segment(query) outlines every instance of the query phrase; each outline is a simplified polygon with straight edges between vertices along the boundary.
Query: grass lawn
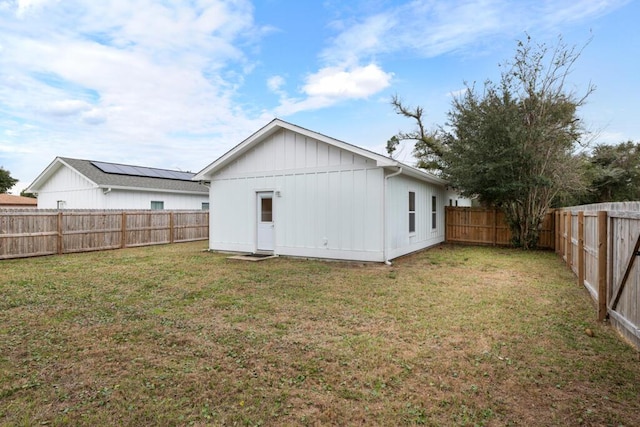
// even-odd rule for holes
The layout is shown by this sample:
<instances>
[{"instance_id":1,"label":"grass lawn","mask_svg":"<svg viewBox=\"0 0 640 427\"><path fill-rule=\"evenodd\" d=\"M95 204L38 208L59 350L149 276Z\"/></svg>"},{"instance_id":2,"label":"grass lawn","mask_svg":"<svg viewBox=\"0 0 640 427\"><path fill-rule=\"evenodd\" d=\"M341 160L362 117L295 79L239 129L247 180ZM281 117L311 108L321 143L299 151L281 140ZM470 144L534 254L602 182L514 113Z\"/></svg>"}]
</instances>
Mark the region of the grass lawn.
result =
<instances>
[{"instance_id":1,"label":"grass lawn","mask_svg":"<svg viewBox=\"0 0 640 427\"><path fill-rule=\"evenodd\" d=\"M448 425L640 425L640 361L637 353L608 326L598 323L590 297L553 253L477 247L440 247L397 260L393 267L278 258L256 263L228 260L224 255L204 252L206 242L191 243L0 262L0 425Z\"/></svg>"}]
</instances>

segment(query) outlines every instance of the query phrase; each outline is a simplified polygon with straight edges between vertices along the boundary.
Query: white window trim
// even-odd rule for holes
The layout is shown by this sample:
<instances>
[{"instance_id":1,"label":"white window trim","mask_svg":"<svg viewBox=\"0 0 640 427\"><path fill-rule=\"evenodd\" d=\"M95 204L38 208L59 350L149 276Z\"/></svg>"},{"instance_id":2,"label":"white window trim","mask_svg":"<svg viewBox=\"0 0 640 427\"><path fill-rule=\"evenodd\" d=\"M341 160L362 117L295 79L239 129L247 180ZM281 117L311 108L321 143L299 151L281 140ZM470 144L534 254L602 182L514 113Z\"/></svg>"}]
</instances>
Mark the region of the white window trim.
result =
<instances>
[{"instance_id":1,"label":"white window trim","mask_svg":"<svg viewBox=\"0 0 640 427\"><path fill-rule=\"evenodd\" d=\"M408 231L410 236L416 235L417 226L416 195L416 191L411 189L408 192ZM411 194L413 194L413 210L411 210ZM413 230L411 230L411 218L412 213L413 215Z\"/></svg>"},{"instance_id":2,"label":"white window trim","mask_svg":"<svg viewBox=\"0 0 640 427\"><path fill-rule=\"evenodd\" d=\"M437 196L433 195L432 194L431 201L431 227L432 231L437 229L438 218L437 215Z\"/></svg>"}]
</instances>

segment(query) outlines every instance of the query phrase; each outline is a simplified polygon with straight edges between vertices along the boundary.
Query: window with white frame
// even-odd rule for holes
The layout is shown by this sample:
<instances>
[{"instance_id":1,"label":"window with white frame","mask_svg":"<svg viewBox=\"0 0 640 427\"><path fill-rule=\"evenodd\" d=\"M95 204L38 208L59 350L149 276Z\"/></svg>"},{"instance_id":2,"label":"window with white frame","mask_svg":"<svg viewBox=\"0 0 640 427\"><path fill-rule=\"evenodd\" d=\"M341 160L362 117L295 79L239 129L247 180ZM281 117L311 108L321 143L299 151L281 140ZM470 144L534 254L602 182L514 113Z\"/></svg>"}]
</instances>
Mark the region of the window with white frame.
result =
<instances>
[{"instance_id":1,"label":"window with white frame","mask_svg":"<svg viewBox=\"0 0 640 427\"><path fill-rule=\"evenodd\" d=\"M163 210L164 208L164 202L162 201L151 201L151 205L150 206L151 210Z\"/></svg>"},{"instance_id":2,"label":"window with white frame","mask_svg":"<svg viewBox=\"0 0 640 427\"><path fill-rule=\"evenodd\" d=\"M200 208L204 211L209 210L209 202L202 202L202 208Z\"/></svg>"},{"instance_id":3,"label":"window with white frame","mask_svg":"<svg viewBox=\"0 0 640 427\"><path fill-rule=\"evenodd\" d=\"M415 192L411 191L410 190L408 194L409 196L408 210L409 216L409 233L414 233L416 230L416 215L415 204Z\"/></svg>"},{"instance_id":4,"label":"window with white frame","mask_svg":"<svg viewBox=\"0 0 640 427\"><path fill-rule=\"evenodd\" d=\"M431 221L432 219L432 229L436 229L437 227L437 200L436 196L432 196L431 217L432 215Z\"/></svg>"}]
</instances>

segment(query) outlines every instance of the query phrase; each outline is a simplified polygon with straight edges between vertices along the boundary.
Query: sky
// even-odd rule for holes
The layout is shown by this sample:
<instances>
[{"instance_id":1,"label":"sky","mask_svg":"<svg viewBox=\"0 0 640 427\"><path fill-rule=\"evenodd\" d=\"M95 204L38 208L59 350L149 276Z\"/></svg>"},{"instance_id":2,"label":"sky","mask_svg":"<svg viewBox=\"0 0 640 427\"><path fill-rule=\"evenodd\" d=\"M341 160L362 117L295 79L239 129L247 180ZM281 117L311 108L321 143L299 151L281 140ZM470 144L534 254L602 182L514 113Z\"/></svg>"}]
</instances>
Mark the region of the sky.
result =
<instances>
[{"instance_id":1,"label":"sky","mask_svg":"<svg viewBox=\"0 0 640 427\"><path fill-rule=\"evenodd\" d=\"M261 0L0 0L0 165L20 182L9 192L18 195L58 156L197 172L276 117L317 132L383 154L387 139L399 131L412 131L415 123L395 113L389 102L397 94L407 105L424 107L425 123L432 129L445 125L452 101L468 85L479 87L488 79L498 81L502 64L513 58L517 41L530 36L534 42L555 46L560 36L567 45L584 48L567 82L567 89L581 95L591 83L597 88L578 113L596 143L640 142L638 107L640 96L640 0L453 0L449 1L325 0L321 1ZM410 144L402 145L397 156L412 164Z\"/></svg>"}]
</instances>

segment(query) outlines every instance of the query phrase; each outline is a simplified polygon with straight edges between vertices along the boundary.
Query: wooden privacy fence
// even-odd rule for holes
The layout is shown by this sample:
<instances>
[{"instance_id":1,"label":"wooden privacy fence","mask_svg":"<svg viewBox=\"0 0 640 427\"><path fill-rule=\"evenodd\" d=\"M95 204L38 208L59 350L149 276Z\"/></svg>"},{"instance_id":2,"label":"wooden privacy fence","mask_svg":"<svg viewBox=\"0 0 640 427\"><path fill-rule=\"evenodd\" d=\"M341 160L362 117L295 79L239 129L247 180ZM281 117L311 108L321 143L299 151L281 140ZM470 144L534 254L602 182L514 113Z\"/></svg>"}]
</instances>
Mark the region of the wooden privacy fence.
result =
<instances>
[{"instance_id":1,"label":"wooden privacy fence","mask_svg":"<svg viewBox=\"0 0 640 427\"><path fill-rule=\"evenodd\" d=\"M453 243L459 243L497 246L502 245L511 245L511 232L505 220L504 213L497 209L461 207L445 207L445 241ZM538 247L548 249L555 249L554 225L555 217L551 210L545 217L540 232Z\"/></svg>"},{"instance_id":2,"label":"wooden privacy fence","mask_svg":"<svg viewBox=\"0 0 640 427\"><path fill-rule=\"evenodd\" d=\"M598 308L598 320L604 320L608 317L613 325L638 348L640 348L640 267L637 259L640 255L640 210L637 203L611 204L579 206L556 211L556 251L577 276L578 284L585 287L590 293Z\"/></svg>"},{"instance_id":3,"label":"wooden privacy fence","mask_svg":"<svg viewBox=\"0 0 640 427\"><path fill-rule=\"evenodd\" d=\"M140 246L203 240L208 238L208 211L97 211L93 210L73 211L50 211L40 210L16 212L8 210L0 212L0 259L4 259L92 251Z\"/></svg>"}]
</instances>

